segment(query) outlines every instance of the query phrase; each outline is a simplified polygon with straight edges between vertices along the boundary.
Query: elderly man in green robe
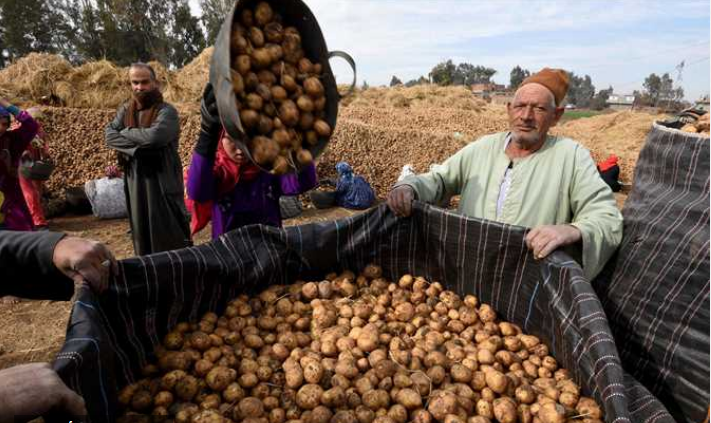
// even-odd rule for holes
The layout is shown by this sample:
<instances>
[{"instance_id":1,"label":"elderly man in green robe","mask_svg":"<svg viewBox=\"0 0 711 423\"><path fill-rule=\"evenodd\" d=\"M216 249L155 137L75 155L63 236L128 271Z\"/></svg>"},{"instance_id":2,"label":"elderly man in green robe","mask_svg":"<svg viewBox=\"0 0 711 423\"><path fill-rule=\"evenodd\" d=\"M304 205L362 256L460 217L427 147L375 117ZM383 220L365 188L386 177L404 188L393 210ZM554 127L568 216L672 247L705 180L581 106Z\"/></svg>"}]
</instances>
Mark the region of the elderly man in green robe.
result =
<instances>
[{"instance_id":1,"label":"elderly man in green robe","mask_svg":"<svg viewBox=\"0 0 711 423\"><path fill-rule=\"evenodd\" d=\"M462 195L458 211L464 215L533 228L527 235L526 242L536 258L541 259L560 247L582 243L582 265L585 275L590 279L597 275L619 244L622 237L622 217L618 209L612 192L599 175L589 151L573 140L548 134L549 129L556 124L565 111L560 105L568 90L568 76L564 71L546 68L524 80L507 107L510 131L485 136L471 143L428 173L409 177L395 185L388 197L388 204L397 216L410 215L412 199L446 206L453 195Z\"/></svg>"},{"instance_id":2,"label":"elderly man in green robe","mask_svg":"<svg viewBox=\"0 0 711 423\"><path fill-rule=\"evenodd\" d=\"M134 96L127 103L119 107L116 117L105 129L105 139L108 147L117 151L123 167L127 205L135 253L143 255L185 247L191 245L188 218L184 203L184 193L181 162L178 153L179 134L180 130L178 113L173 106L163 101L154 70L148 64L136 63L129 68L129 77Z\"/></svg>"}]
</instances>

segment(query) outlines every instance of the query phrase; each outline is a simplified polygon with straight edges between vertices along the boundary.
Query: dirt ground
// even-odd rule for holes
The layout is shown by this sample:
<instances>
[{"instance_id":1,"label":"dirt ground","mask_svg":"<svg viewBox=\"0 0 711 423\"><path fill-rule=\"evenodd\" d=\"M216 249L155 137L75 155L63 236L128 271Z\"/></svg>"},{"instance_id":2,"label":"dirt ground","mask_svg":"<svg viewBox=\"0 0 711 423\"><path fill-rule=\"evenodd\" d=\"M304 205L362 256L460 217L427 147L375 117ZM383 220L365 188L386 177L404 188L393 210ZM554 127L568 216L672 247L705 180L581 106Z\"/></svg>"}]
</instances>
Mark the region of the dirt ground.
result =
<instances>
[{"instance_id":1,"label":"dirt ground","mask_svg":"<svg viewBox=\"0 0 711 423\"><path fill-rule=\"evenodd\" d=\"M37 301L23 301L16 304L0 304L0 347L0 369L27 362L51 361L62 345L71 308L71 302ZM110 247L118 259L133 256L133 251L130 236L127 232L129 227L127 219L100 220L92 216L72 216L52 219L50 225L51 230L64 232L71 235L89 238L104 242ZM283 222L288 226L343 218L359 213L348 209L336 208L327 210L305 209L303 215ZM209 241L210 227L199 233L195 239L196 245ZM626 194L616 194L618 206L622 207L626 198Z\"/></svg>"}]
</instances>

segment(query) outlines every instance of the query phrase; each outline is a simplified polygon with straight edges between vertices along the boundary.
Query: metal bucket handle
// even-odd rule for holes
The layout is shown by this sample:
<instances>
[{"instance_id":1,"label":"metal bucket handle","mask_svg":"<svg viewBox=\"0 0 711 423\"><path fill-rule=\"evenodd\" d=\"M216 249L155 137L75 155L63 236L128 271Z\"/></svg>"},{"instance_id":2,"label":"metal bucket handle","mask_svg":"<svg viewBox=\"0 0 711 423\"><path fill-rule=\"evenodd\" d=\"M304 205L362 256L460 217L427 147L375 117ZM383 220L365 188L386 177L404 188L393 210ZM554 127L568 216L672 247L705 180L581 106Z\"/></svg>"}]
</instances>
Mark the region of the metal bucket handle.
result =
<instances>
[{"instance_id":1,"label":"metal bucket handle","mask_svg":"<svg viewBox=\"0 0 711 423\"><path fill-rule=\"evenodd\" d=\"M353 77L352 82L347 92L341 96L340 92L338 97L343 98L350 95L355 91L356 85L356 67L354 59L347 53L343 51L334 50L328 53L328 59L330 60L331 58L338 57L343 59L349 64L353 71Z\"/></svg>"}]
</instances>

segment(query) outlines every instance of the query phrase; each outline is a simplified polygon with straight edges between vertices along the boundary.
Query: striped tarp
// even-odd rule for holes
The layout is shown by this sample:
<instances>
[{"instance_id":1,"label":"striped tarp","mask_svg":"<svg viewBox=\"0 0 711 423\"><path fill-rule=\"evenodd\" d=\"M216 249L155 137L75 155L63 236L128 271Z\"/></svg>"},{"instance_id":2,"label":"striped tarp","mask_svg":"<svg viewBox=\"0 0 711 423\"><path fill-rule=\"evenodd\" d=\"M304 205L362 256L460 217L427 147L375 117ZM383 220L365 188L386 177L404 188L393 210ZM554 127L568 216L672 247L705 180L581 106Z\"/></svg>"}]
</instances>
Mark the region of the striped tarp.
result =
<instances>
[{"instance_id":1,"label":"striped tarp","mask_svg":"<svg viewBox=\"0 0 711 423\"><path fill-rule=\"evenodd\" d=\"M151 361L153 349L176 322L196 319L206 311L221 311L227 300L242 292L256 293L270 284L287 283L298 278L321 278L330 271L342 269L360 269L371 261L380 264L391 279L408 272L441 282L448 288L461 294L474 293L484 302L492 305L503 319L519 324L527 332L541 337L561 365L569 369L586 394L592 395L603 405L607 422L665 423L673 421L659 402L623 371L615 342L600 301L578 265L561 251L541 262L535 261L525 246L523 228L463 217L426 205L416 204L414 216L398 220L385 206L340 221L317 223L280 230L268 227L252 226L228 233L214 242L191 248L124 260L120 264L120 277L108 292L97 298L87 290L79 292L68 330L66 343L55 364L67 382L87 399L92 421L111 421L116 409L116 387L140 378L140 369Z\"/></svg>"},{"instance_id":2,"label":"striped tarp","mask_svg":"<svg viewBox=\"0 0 711 423\"><path fill-rule=\"evenodd\" d=\"M595 284L611 324L625 368L665 404L677 421L700 422L706 418L709 401L709 179L710 154L709 138L668 128L655 123L637 162L633 189L624 206L624 238L615 258Z\"/></svg>"}]
</instances>

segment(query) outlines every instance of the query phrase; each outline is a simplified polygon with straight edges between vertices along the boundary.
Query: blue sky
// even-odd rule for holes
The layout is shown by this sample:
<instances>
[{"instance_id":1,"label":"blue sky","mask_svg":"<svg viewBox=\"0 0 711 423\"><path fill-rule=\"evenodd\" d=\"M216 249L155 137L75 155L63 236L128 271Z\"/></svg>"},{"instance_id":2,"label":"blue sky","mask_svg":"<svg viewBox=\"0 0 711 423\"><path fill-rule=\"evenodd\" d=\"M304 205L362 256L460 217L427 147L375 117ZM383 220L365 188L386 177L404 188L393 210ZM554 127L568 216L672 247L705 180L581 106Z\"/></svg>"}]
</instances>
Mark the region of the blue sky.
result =
<instances>
[{"instance_id":1,"label":"blue sky","mask_svg":"<svg viewBox=\"0 0 711 423\"><path fill-rule=\"evenodd\" d=\"M686 99L693 100L709 92L711 35L710 0L408 0L305 0L320 23L329 49L349 52L357 62L359 86L365 79L370 86L388 84L394 74L404 81L426 75L435 64L446 59L491 67L498 71L493 80L508 85L510 71L516 65L534 71L546 66L571 70L579 75L589 74L598 90L612 85L617 93L628 93L641 88L644 78L653 72L660 75L668 71L677 82L676 66L683 60L685 64L680 85L684 88ZM331 63L339 83L347 83L352 75L345 65L334 59Z\"/></svg>"}]
</instances>

